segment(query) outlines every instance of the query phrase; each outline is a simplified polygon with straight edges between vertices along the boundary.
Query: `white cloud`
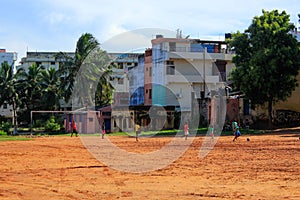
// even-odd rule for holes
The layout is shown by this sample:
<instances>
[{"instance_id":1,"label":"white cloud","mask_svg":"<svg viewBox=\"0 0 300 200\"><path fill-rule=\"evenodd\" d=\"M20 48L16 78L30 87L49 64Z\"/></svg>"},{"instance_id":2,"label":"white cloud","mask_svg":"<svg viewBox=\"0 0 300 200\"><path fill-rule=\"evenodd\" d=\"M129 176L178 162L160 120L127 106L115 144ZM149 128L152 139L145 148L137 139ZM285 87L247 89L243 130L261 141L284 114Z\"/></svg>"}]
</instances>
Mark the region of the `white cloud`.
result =
<instances>
[{"instance_id":1,"label":"white cloud","mask_svg":"<svg viewBox=\"0 0 300 200\"><path fill-rule=\"evenodd\" d=\"M56 25L62 23L70 22L71 20L72 19L65 14L57 12L52 12L48 15L47 15L46 19L50 22L51 25Z\"/></svg>"}]
</instances>

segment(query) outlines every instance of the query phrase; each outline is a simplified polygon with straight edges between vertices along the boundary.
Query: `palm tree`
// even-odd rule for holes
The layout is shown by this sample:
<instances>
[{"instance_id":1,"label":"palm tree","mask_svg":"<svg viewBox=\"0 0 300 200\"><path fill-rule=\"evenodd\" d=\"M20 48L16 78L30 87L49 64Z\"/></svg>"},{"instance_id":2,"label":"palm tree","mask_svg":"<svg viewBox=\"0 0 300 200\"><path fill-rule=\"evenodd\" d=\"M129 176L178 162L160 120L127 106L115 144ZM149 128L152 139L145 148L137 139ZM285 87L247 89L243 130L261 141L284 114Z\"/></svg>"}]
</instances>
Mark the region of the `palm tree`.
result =
<instances>
[{"instance_id":1,"label":"palm tree","mask_svg":"<svg viewBox=\"0 0 300 200\"><path fill-rule=\"evenodd\" d=\"M32 110L37 110L41 108L41 98L42 90L41 88L42 72L44 69L41 65L32 64L28 69L29 70L20 69L20 71L18 74L18 90L20 94L20 99L22 102L21 106L26 109L25 110L28 115Z\"/></svg>"},{"instance_id":2,"label":"palm tree","mask_svg":"<svg viewBox=\"0 0 300 200\"><path fill-rule=\"evenodd\" d=\"M61 86L62 84L62 91L64 91L64 97L67 103L73 94L78 100L79 106L84 106L91 105L93 102L94 104L92 94L95 94L100 77L109 74L108 71L110 70L108 66L110 62L108 61L110 60L106 52L101 50L98 42L91 33L84 33L79 39L76 46L75 56L73 58L62 52L56 57L62 60L59 70L60 74L62 77ZM73 87L76 85L76 88Z\"/></svg>"},{"instance_id":3,"label":"palm tree","mask_svg":"<svg viewBox=\"0 0 300 200\"><path fill-rule=\"evenodd\" d=\"M5 103L9 105L12 105L13 109L13 120L14 132L12 133L16 134L17 132L17 113L18 99L19 101L17 91L15 86L16 84L16 75L13 74L13 69L11 64L10 66L7 62L3 62L1 66L0 71L0 92L1 90L0 97L0 105L2 105Z\"/></svg>"},{"instance_id":4,"label":"palm tree","mask_svg":"<svg viewBox=\"0 0 300 200\"><path fill-rule=\"evenodd\" d=\"M111 68L114 66L110 66L106 69L108 70L104 72L100 78L98 83L95 95L95 106L98 107L108 105L112 103L113 89L114 89L109 79L111 75L112 71Z\"/></svg>"},{"instance_id":5,"label":"palm tree","mask_svg":"<svg viewBox=\"0 0 300 200\"><path fill-rule=\"evenodd\" d=\"M40 84L42 92L42 102L41 100L42 105L42 109L47 110L57 110L59 106L59 100L61 96L60 83L60 79L58 71L54 68L49 68L51 69L42 70L41 73L41 77Z\"/></svg>"},{"instance_id":6,"label":"palm tree","mask_svg":"<svg viewBox=\"0 0 300 200\"><path fill-rule=\"evenodd\" d=\"M81 36L77 42L75 53L75 57L73 58L69 56L65 53L61 52L57 57L63 60L63 61L59 68L59 71L62 76L62 87L64 88L65 94L64 96L66 101L68 102L72 94L76 76L85 60L92 51L99 47L99 45L98 41L94 38L92 34L88 33L86 33Z\"/></svg>"}]
</instances>

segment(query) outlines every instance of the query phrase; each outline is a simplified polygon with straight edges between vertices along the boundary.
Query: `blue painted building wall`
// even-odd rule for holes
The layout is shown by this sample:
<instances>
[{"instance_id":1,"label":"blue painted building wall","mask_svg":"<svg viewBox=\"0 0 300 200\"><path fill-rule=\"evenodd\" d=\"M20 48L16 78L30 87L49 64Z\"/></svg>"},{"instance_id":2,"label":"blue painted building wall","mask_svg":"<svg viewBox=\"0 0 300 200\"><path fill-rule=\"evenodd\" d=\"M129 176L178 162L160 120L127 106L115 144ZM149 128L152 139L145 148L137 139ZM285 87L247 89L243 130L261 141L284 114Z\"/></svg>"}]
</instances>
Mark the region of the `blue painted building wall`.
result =
<instances>
[{"instance_id":1,"label":"blue painted building wall","mask_svg":"<svg viewBox=\"0 0 300 200\"><path fill-rule=\"evenodd\" d=\"M130 87L130 106L133 106L140 105L144 104L144 69L145 61L144 54L143 54L138 57L138 66L134 68L129 71L130 75L130 81L132 81L132 85Z\"/></svg>"},{"instance_id":2,"label":"blue painted building wall","mask_svg":"<svg viewBox=\"0 0 300 200\"><path fill-rule=\"evenodd\" d=\"M164 50L165 48L162 44L152 45L152 105L158 105L165 106L166 104L166 89L164 85L165 85L165 74L166 70L165 63L168 59L168 52Z\"/></svg>"}]
</instances>

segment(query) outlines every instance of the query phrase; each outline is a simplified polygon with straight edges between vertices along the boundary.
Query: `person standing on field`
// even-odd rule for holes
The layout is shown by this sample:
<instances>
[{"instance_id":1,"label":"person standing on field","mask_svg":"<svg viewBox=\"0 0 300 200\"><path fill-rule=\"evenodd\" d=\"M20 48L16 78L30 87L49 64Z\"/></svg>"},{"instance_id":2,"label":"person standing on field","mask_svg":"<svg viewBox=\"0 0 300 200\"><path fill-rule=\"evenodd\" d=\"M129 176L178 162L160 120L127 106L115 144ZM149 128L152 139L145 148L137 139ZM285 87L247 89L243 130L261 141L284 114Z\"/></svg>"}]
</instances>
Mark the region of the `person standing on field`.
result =
<instances>
[{"instance_id":1,"label":"person standing on field","mask_svg":"<svg viewBox=\"0 0 300 200\"><path fill-rule=\"evenodd\" d=\"M185 122L184 129L185 140L187 140L187 138L189 134L189 129L188 124L189 123Z\"/></svg>"},{"instance_id":2,"label":"person standing on field","mask_svg":"<svg viewBox=\"0 0 300 200\"><path fill-rule=\"evenodd\" d=\"M209 134L211 138L211 140L214 140L214 127L215 126L211 125L209 127Z\"/></svg>"},{"instance_id":3,"label":"person standing on field","mask_svg":"<svg viewBox=\"0 0 300 200\"><path fill-rule=\"evenodd\" d=\"M135 126L136 137L136 141L138 141L138 136L140 132L140 126L141 125L137 124Z\"/></svg>"},{"instance_id":4,"label":"person standing on field","mask_svg":"<svg viewBox=\"0 0 300 200\"><path fill-rule=\"evenodd\" d=\"M72 124L72 129L71 138L73 135L74 132L76 137L78 136L78 133L76 123L73 119Z\"/></svg>"},{"instance_id":5,"label":"person standing on field","mask_svg":"<svg viewBox=\"0 0 300 200\"><path fill-rule=\"evenodd\" d=\"M103 122L102 129L102 139L104 139L104 135L106 134L105 125Z\"/></svg>"}]
</instances>

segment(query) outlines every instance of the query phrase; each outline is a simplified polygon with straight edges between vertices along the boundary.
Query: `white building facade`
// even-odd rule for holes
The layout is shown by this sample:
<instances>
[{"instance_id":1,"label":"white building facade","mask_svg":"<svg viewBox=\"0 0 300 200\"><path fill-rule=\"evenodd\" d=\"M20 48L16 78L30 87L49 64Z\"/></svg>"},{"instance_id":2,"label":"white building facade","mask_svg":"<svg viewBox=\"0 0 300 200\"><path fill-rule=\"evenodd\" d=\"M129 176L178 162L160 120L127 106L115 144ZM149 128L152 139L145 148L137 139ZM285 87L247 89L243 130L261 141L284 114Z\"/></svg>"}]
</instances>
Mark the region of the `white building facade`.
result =
<instances>
[{"instance_id":1,"label":"white building facade","mask_svg":"<svg viewBox=\"0 0 300 200\"><path fill-rule=\"evenodd\" d=\"M20 62L21 63L18 67L17 65L17 69L22 68L25 70L27 70L29 66L35 64L38 66L42 66L46 69L53 68L58 69L59 67L59 63L64 61L65 60L58 59L57 56L60 53L58 52L27 52L26 55L26 57L23 57ZM66 52L67 56L74 58L75 54L74 52Z\"/></svg>"},{"instance_id":2,"label":"white building facade","mask_svg":"<svg viewBox=\"0 0 300 200\"><path fill-rule=\"evenodd\" d=\"M169 106L174 106L176 110L186 114L183 120L188 121L192 118L191 114L195 108L195 103L201 100L210 98L212 93L218 92L219 88L224 89L227 78L234 65L232 61L233 54L227 52L227 47L224 41L205 41L197 39L171 38L165 38L159 34L155 39L152 40L152 105ZM208 117L208 110L206 110L206 117Z\"/></svg>"}]
</instances>

